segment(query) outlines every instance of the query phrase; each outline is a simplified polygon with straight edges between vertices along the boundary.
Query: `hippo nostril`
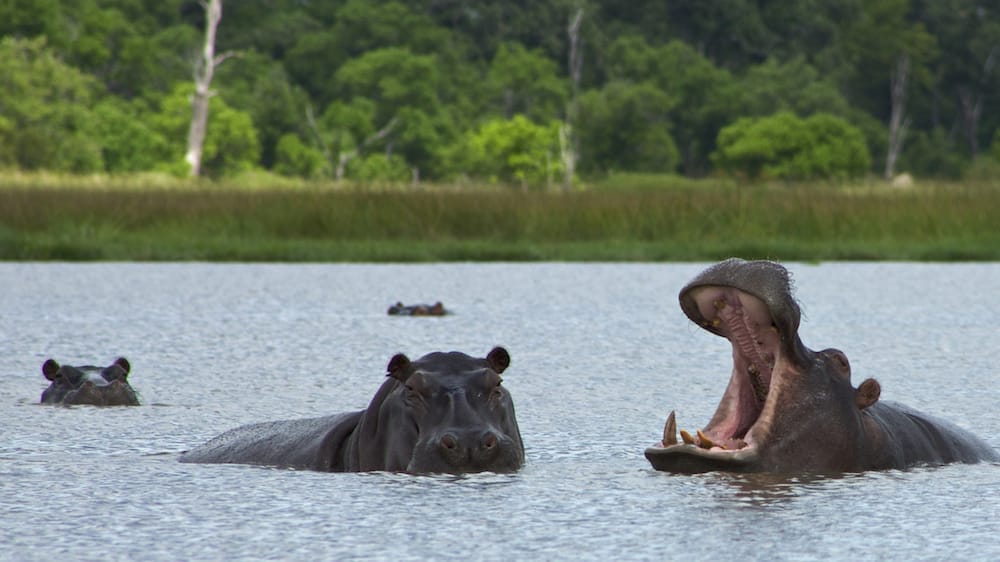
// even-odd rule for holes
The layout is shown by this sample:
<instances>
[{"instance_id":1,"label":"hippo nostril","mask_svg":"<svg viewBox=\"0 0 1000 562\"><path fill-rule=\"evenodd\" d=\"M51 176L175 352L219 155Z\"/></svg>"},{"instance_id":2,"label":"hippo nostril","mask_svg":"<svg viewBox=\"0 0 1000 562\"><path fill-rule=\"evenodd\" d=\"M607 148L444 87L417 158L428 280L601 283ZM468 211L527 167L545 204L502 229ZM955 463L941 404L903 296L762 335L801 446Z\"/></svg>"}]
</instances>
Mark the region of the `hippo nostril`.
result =
<instances>
[{"instance_id":1,"label":"hippo nostril","mask_svg":"<svg viewBox=\"0 0 1000 562\"><path fill-rule=\"evenodd\" d=\"M441 446L446 449L452 450L458 447L458 443L456 437L450 434L445 434L440 441Z\"/></svg>"},{"instance_id":2,"label":"hippo nostril","mask_svg":"<svg viewBox=\"0 0 1000 562\"><path fill-rule=\"evenodd\" d=\"M495 433L491 432L487 432L482 440L482 448L487 450L492 449L498 445L498 439Z\"/></svg>"}]
</instances>

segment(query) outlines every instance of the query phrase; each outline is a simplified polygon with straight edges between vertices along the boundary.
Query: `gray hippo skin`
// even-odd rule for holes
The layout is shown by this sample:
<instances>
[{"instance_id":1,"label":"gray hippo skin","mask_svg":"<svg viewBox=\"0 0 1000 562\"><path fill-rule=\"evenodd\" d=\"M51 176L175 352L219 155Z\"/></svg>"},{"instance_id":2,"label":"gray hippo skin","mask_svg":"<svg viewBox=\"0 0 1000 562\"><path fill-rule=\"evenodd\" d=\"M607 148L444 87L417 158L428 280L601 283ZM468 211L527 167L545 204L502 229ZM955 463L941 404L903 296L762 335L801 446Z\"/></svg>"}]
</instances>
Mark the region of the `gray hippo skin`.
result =
<instances>
[{"instance_id":1,"label":"gray hippo skin","mask_svg":"<svg viewBox=\"0 0 1000 562\"><path fill-rule=\"evenodd\" d=\"M182 455L181 462L252 464L336 472L385 471L424 473L514 472L524 464L524 451L511 396L501 384L501 375L511 362L508 351L497 346L484 358L475 358L459 352L433 352L411 362L404 354L396 354L388 363L387 377L365 410L317 418L258 423L231 430Z\"/></svg>"},{"instance_id":2,"label":"gray hippo skin","mask_svg":"<svg viewBox=\"0 0 1000 562\"><path fill-rule=\"evenodd\" d=\"M432 305L425 304L405 305L400 301L390 307L387 311L387 315L408 316L443 316L448 313L441 301L438 301Z\"/></svg>"},{"instance_id":3,"label":"gray hippo skin","mask_svg":"<svg viewBox=\"0 0 1000 562\"><path fill-rule=\"evenodd\" d=\"M682 443L678 443L674 412L669 415L661 442L646 449L645 455L656 470L683 473L717 471L790 473L797 472L849 472L910 467L916 465L1000 460L994 448L960 427L895 403L879 401L880 384L869 377L855 389L850 382L851 371L846 355L838 349L810 351L798 337L800 310L792 295L790 276L785 267L770 261L749 261L733 258L708 268L683 288L679 296L681 308L692 321L712 333L729 339L733 350L733 372L712 420L694 435L681 431Z\"/></svg>"},{"instance_id":4,"label":"gray hippo skin","mask_svg":"<svg viewBox=\"0 0 1000 562\"><path fill-rule=\"evenodd\" d=\"M134 406L140 404L136 393L127 380L131 365L125 358L120 357L108 367L59 365L55 360L49 359L42 364L42 372L46 379L50 381L50 385L41 395L41 404L113 406Z\"/></svg>"}]
</instances>

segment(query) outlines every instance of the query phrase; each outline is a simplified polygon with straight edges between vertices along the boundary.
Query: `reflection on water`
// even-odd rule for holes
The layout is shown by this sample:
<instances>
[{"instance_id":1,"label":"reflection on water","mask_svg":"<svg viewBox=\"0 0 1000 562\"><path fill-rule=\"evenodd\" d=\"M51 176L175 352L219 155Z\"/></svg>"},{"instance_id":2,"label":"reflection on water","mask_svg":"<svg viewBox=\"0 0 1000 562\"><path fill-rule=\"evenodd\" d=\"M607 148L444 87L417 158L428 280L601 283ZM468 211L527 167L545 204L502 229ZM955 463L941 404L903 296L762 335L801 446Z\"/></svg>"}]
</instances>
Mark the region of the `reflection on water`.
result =
<instances>
[{"instance_id":1,"label":"reflection on water","mask_svg":"<svg viewBox=\"0 0 1000 562\"><path fill-rule=\"evenodd\" d=\"M212 264L0 264L0 375L0 412L5 424L0 446L0 560L434 559L956 559L996 559L997 506L991 499L1000 491L1000 466L954 466L847 475L667 474L651 470L642 451L659 438L665 413L674 408L683 420L709 420L729 377L729 344L688 324L676 303L677 290L705 264L216 265ZM440 349L483 355L495 345L507 346L513 361L503 378L514 399L527 454L526 468L513 475L416 476L384 473L332 474L245 466L186 465L176 462L179 453L229 428L251 422L322 415L363 408L382 381L388 359L398 351L414 357ZM999 388L992 383L1000 299L976 299L977 315L967 315L969 295L1000 294L1000 264L792 264L805 312L801 338L811 348L838 347L849 355L856 383L872 375L882 383L883 396L953 420L1000 446ZM125 355L144 405L136 408L43 407L36 404L45 382L39 368L47 356L73 363L98 363ZM454 314L439 318L396 318L384 314L389 303L445 301Z\"/></svg>"}]
</instances>

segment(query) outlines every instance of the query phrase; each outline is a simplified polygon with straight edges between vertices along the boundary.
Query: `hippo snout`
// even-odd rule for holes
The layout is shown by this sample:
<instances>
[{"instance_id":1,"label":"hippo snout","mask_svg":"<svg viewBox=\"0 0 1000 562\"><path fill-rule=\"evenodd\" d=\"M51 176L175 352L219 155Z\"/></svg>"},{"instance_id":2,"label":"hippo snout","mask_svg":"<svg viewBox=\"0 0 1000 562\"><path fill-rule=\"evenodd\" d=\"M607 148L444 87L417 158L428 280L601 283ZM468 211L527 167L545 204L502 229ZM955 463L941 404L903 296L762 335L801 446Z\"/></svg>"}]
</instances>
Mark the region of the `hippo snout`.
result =
<instances>
[{"instance_id":1,"label":"hippo snout","mask_svg":"<svg viewBox=\"0 0 1000 562\"><path fill-rule=\"evenodd\" d=\"M453 431L445 432L439 439L440 452L442 456L449 465L461 468L467 465L478 466L485 466L499 455L501 444L501 437L491 430L483 431Z\"/></svg>"},{"instance_id":2,"label":"hippo snout","mask_svg":"<svg viewBox=\"0 0 1000 562\"><path fill-rule=\"evenodd\" d=\"M514 440L500 432L492 429L448 429L425 441L425 445L416 447L413 462L410 469L416 472L440 472L457 473L486 471L501 472L509 472L517 470L521 464L520 450Z\"/></svg>"}]
</instances>

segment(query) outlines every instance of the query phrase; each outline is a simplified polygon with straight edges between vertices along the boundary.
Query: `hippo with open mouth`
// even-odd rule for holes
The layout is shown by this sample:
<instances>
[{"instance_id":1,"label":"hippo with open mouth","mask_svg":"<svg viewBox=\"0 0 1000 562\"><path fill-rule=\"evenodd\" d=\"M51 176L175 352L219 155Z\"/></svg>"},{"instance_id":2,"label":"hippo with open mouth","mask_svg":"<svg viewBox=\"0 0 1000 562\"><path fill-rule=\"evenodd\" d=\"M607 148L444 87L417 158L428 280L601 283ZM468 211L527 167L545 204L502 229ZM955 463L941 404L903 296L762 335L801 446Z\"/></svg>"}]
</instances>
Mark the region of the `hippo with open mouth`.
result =
<instances>
[{"instance_id":1,"label":"hippo with open mouth","mask_svg":"<svg viewBox=\"0 0 1000 562\"><path fill-rule=\"evenodd\" d=\"M42 366L43 374L50 384L41 395L41 404L113 406L134 406L140 404L136 393L127 380L130 370L130 364L124 357L120 357L107 367L61 365L53 359L46 360Z\"/></svg>"},{"instance_id":2,"label":"hippo with open mouth","mask_svg":"<svg viewBox=\"0 0 1000 562\"><path fill-rule=\"evenodd\" d=\"M434 352L412 361L402 354L393 355L387 367L387 377L365 410L316 418L259 423L233 429L182 455L180 462L251 464L336 472L383 471L426 473L515 472L524 464L524 450L510 394L502 385L501 375L509 366L510 356L503 347L495 347L483 358L475 358L459 352Z\"/></svg>"},{"instance_id":3,"label":"hippo with open mouth","mask_svg":"<svg viewBox=\"0 0 1000 562\"><path fill-rule=\"evenodd\" d=\"M679 291L680 306L689 319L710 332L730 340L733 351L733 369L730 381L711 421L694 435L682 430L679 443L674 411L669 414L661 442L645 450L645 456L656 470L683 473L697 473L711 471L755 472L851 472L959 462L998 461L1000 457L991 446L962 428L896 403L880 401L880 384L869 377L856 388L852 386L850 366L844 353L836 349L810 351L798 337L800 309L792 294L790 276L785 267L771 261L746 261L733 257L706 269Z\"/></svg>"}]
</instances>

